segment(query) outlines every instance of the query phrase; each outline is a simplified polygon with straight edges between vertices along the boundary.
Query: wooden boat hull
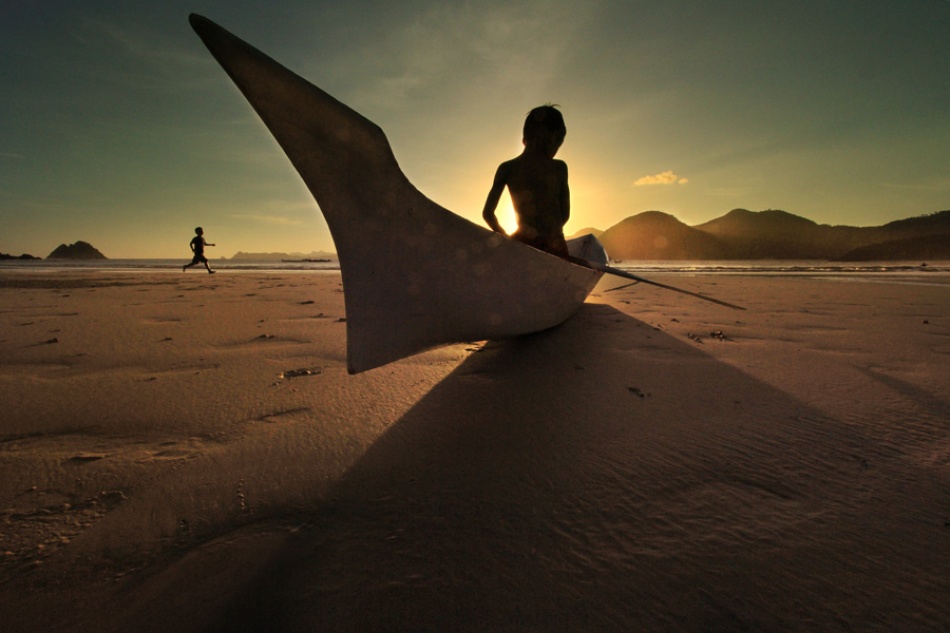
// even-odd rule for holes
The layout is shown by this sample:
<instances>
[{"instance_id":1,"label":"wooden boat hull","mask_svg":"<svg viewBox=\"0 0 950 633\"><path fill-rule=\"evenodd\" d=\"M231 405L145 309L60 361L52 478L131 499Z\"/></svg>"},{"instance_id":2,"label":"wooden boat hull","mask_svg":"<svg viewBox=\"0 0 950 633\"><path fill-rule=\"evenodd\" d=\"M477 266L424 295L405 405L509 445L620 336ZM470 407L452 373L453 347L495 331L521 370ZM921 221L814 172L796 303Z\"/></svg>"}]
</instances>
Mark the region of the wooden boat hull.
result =
<instances>
[{"instance_id":1,"label":"wooden boat hull","mask_svg":"<svg viewBox=\"0 0 950 633\"><path fill-rule=\"evenodd\" d=\"M347 362L350 373L368 370L437 346L461 342L512 337L551 328L575 314L603 273L532 248L483 228L441 207L421 194L402 173L381 128L206 18L191 15L192 26L276 138L316 200L325 217L337 249L343 281L347 321ZM606 254L592 235L568 244L574 255L606 264Z\"/></svg>"}]
</instances>

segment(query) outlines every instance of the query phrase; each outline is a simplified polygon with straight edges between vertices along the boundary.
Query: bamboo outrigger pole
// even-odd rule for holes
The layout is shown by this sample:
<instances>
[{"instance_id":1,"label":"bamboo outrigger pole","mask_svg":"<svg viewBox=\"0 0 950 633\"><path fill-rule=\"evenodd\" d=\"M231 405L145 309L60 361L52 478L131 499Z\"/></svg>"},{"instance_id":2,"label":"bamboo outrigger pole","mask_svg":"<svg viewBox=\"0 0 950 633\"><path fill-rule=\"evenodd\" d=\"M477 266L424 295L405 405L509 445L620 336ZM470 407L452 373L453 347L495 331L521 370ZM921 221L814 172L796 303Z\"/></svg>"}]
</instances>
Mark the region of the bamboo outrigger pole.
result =
<instances>
[{"instance_id":1,"label":"bamboo outrigger pole","mask_svg":"<svg viewBox=\"0 0 950 633\"><path fill-rule=\"evenodd\" d=\"M665 289L681 293L733 309L746 311L746 308L714 298L640 277L631 273L607 265L581 260L575 260L585 266L610 274L632 280L636 283L644 283ZM609 290L615 290L626 287L631 284Z\"/></svg>"}]
</instances>

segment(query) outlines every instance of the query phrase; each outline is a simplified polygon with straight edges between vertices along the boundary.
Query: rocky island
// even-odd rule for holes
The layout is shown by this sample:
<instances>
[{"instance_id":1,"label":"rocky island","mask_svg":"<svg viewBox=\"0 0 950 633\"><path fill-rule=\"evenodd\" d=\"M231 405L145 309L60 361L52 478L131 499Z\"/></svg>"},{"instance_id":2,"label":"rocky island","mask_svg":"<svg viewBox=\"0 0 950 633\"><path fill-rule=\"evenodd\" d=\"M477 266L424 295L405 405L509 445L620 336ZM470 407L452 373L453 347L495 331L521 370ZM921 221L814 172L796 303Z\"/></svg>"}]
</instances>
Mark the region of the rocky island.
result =
<instances>
[{"instance_id":1,"label":"rocky island","mask_svg":"<svg viewBox=\"0 0 950 633\"><path fill-rule=\"evenodd\" d=\"M88 260L104 260L108 258L90 244L83 241L78 241L70 245L62 244L49 254L47 259L65 259Z\"/></svg>"}]
</instances>

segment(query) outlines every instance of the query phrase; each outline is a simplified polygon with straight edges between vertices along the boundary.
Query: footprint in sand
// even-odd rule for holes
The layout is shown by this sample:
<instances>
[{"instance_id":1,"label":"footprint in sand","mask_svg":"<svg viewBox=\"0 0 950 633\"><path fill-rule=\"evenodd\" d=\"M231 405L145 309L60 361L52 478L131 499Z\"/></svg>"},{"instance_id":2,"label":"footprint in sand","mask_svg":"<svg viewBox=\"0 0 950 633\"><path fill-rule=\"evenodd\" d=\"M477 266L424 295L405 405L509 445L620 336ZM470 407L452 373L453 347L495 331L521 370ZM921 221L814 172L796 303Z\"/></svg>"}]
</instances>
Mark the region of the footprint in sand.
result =
<instances>
[{"instance_id":1,"label":"footprint in sand","mask_svg":"<svg viewBox=\"0 0 950 633\"><path fill-rule=\"evenodd\" d=\"M109 455L101 453L79 453L65 460L68 463L80 464L98 461L106 458Z\"/></svg>"}]
</instances>

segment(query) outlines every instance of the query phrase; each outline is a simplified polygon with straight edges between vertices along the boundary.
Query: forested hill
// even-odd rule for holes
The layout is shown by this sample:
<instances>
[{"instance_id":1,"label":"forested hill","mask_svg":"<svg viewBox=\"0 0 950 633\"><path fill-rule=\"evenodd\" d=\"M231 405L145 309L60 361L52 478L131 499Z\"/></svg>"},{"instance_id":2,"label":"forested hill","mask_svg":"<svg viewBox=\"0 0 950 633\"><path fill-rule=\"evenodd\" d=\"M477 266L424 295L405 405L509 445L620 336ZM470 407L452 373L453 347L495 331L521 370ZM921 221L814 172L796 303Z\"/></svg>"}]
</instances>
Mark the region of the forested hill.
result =
<instances>
[{"instance_id":1,"label":"forested hill","mask_svg":"<svg viewBox=\"0 0 950 633\"><path fill-rule=\"evenodd\" d=\"M811 220L780 210L754 211L736 209L723 216L696 226L688 226L673 216L659 211L649 211L629 217L603 232L600 237L611 258L644 260L817 259L836 260L929 260L950 259L950 210L896 221L877 227L863 227L820 225Z\"/></svg>"}]
</instances>

